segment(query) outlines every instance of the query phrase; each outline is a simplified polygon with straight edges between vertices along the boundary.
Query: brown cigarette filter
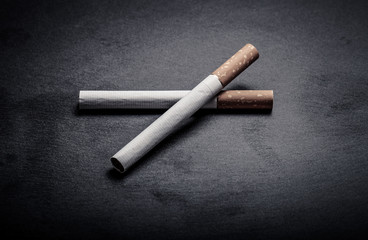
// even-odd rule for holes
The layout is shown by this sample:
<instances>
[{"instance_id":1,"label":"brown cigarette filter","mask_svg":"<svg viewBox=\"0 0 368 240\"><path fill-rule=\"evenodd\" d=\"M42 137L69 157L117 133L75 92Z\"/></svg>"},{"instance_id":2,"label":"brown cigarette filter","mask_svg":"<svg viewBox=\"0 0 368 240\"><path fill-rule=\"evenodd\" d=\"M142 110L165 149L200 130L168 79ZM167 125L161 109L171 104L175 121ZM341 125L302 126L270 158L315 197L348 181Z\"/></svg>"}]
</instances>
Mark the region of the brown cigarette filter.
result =
<instances>
[{"instance_id":1,"label":"brown cigarette filter","mask_svg":"<svg viewBox=\"0 0 368 240\"><path fill-rule=\"evenodd\" d=\"M264 109L271 110L273 106L273 90L248 90L244 91L238 90L228 90L226 91L222 91L217 97L217 108L220 109Z\"/></svg>"},{"instance_id":2,"label":"brown cigarette filter","mask_svg":"<svg viewBox=\"0 0 368 240\"><path fill-rule=\"evenodd\" d=\"M217 69L212 73L212 74L217 76L222 84L224 86L225 86L229 83L237 76L257 59L258 59L259 55L259 54L256 48L251 44L247 44L235 54Z\"/></svg>"}]
</instances>

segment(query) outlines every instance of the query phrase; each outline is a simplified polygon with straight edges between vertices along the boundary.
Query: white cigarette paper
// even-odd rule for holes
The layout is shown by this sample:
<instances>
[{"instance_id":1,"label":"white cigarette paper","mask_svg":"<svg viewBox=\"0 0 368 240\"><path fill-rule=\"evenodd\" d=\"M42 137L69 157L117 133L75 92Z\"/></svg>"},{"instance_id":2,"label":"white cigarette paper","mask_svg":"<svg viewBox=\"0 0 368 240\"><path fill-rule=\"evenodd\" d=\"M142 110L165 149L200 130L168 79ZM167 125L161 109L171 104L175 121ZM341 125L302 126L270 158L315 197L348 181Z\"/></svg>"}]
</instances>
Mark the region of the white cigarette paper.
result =
<instances>
[{"instance_id":1,"label":"white cigarette paper","mask_svg":"<svg viewBox=\"0 0 368 240\"><path fill-rule=\"evenodd\" d=\"M239 74L258 58L258 52L252 44L247 44L228 60L200 83L191 91L182 98L161 116L111 158L111 162L116 169L121 172L124 172L166 137L175 130L180 123L187 119L209 101L215 97L219 93L221 89L234 79Z\"/></svg>"},{"instance_id":2,"label":"white cigarette paper","mask_svg":"<svg viewBox=\"0 0 368 240\"><path fill-rule=\"evenodd\" d=\"M155 146L163 140L167 136L175 130L178 125L184 120L188 118L198 110L218 93L223 87L217 76L214 75L210 75L205 79L167 111L142 132L111 158L111 160L114 166L118 171L123 172L136 162Z\"/></svg>"},{"instance_id":3,"label":"white cigarette paper","mask_svg":"<svg viewBox=\"0 0 368 240\"><path fill-rule=\"evenodd\" d=\"M79 98L79 109L167 109L171 107L182 98L191 91L182 90L184 91L80 91ZM217 99L218 98L214 97L201 108L210 109L217 109Z\"/></svg>"}]
</instances>

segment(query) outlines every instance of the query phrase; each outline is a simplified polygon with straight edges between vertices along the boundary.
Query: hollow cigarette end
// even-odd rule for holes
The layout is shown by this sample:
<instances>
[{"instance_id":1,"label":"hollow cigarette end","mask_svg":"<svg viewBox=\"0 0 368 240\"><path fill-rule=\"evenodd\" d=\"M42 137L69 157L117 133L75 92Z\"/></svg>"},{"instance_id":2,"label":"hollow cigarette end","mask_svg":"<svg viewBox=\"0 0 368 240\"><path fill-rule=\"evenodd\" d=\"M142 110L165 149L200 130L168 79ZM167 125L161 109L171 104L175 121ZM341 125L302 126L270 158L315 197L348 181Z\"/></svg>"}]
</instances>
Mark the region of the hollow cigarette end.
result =
<instances>
[{"instance_id":1,"label":"hollow cigarette end","mask_svg":"<svg viewBox=\"0 0 368 240\"><path fill-rule=\"evenodd\" d=\"M121 173L123 173L125 170L123 166L119 160L113 157L114 158L111 158L112 165L114 166L116 170L117 170Z\"/></svg>"},{"instance_id":2,"label":"hollow cigarette end","mask_svg":"<svg viewBox=\"0 0 368 240\"><path fill-rule=\"evenodd\" d=\"M236 53L217 69L212 73L212 74L217 76L222 84L224 86L225 86L229 83L256 60L258 59L259 55L259 54L256 48L251 44L246 44L245 46Z\"/></svg>"},{"instance_id":3,"label":"hollow cigarette end","mask_svg":"<svg viewBox=\"0 0 368 240\"><path fill-rule=\"evenodd\" d=\"M273 106L273 91L271 90L227 90L229 91L224 91L219 94L217 98L218 109L255 109L272 110Z\"/></svg>"}]
</instances>

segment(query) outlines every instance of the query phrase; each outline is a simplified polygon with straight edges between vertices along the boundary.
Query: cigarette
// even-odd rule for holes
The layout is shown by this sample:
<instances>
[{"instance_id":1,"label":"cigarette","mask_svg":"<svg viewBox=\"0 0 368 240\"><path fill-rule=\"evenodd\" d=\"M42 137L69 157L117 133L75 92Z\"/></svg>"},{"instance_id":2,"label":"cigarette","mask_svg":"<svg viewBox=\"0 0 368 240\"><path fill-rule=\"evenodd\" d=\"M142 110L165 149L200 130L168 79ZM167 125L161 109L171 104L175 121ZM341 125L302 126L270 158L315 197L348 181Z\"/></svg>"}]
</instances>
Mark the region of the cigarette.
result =
<instances>
[{"instance_id":1,"label":"cigarette","mask_svg":"<svg viewBox=\"0 0 368 240\"><path fill-rule=\"evenodd\" d=\"M181 123L187 119L213 98L228 84L238 75L256 60L260 56L257 50L252 44L247 44L223 64L188 93L156 120L137 136L126 145L111 158L112 165L121 173L125 172L130 167L177 128Z\"/></svg>"},{"instance_id":2,"label":"cigarette","mask_svg":"<svg viewBox=\"0 0 368 240\"><path fill-rule=\"evenodd\" d=\"M85 90L79 92L79 109L159 109L168 109L190 92L189 90L175 91L91 91ZM273 105L273 90L229 90L227 91L222 91L215 97L214 97L205 104L201 109L250 109L271 110Z\"/></svg>"}]
</instances>

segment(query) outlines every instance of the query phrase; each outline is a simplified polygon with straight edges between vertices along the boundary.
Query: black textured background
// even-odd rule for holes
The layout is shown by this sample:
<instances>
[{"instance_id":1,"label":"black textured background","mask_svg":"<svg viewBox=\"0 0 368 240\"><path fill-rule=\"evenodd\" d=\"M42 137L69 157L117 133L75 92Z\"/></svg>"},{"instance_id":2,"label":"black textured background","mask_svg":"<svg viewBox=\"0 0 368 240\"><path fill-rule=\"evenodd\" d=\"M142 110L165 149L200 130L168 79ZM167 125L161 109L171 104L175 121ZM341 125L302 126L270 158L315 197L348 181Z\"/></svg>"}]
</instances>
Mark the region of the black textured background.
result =
<instances>
[{"instance_id":1,"label":"black textured background","mask_svg":"<svg viewBox=\"0 0 368 240\"><path fill-rule=\"evenodd\" d=\"M0 205L1 233L13 237L45 237L63 239L137 238L144 239L197 239L288 238L299 239L344 237L367 239L368 215L368 93L368 1L90 1L8 1L0 4L0 121ZM254 44L260 52L260 59L229 85L227 89L273 89L275 94L273 113L255 113L199 112L180 130L149 153L138 165L122 176L113 171L109 158L159 116L163 112L77 112L78 90L182 90L191 89L247 42Z\"/></svg>"}]
</instances>

